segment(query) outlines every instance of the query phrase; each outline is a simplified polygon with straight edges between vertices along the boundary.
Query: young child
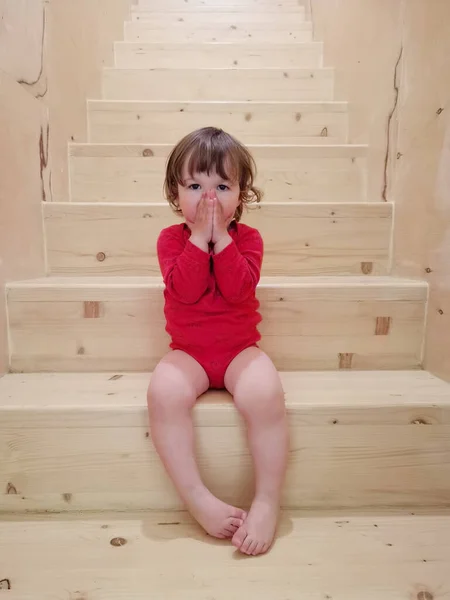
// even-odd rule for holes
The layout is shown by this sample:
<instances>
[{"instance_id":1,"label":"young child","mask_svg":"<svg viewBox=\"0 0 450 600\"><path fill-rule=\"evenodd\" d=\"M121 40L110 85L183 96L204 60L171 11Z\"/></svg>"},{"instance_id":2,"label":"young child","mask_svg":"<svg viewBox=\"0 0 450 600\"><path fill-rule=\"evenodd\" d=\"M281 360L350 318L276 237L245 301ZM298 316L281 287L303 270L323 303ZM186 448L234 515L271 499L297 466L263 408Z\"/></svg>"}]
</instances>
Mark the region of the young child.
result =
<instances>
[{"instance_id":1,"label":"young child","mask_svg":"<svg viewBox=\"0 0 450 600\"><path fill-rule=\"evenodd\" d=\"M268 356L258 348L259 303L255 295L263 257L263 242L257 230L240 223L244 205L260 200L261 194L254 186L255 165L249 151L230 135L219 129L208 127L189 134L176 145L168 159L165 182L165 194L173 208L186 222L163 229L158 239L157 250L165 287L165 313L172 349L156 367L149 386L148 401L152 438L157 451L181 498L193 516L210 535L219 538L232 538L232 543L245 554L254 555L264 553L270 548L275 534L288 450L288 435L283 390L278 373ZM249 512L222 502L206 488L200 476L194 453L194 434L191 411L198 397L210 388L228 389L247 424L248 438L255 468L256 493Z\"/></svg>"}]
</instances>

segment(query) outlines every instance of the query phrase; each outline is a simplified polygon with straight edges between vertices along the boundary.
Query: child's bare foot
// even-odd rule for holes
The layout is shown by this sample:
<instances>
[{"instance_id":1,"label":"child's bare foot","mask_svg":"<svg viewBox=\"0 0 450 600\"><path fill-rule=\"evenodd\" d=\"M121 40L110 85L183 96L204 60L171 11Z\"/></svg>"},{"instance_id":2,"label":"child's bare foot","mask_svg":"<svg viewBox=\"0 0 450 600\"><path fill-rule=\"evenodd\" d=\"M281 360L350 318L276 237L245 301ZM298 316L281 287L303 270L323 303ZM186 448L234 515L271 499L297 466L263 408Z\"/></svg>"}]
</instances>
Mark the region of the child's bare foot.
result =
<instances>
[{"instance_id":1,"label":"child's bare foot","mask_svg":"<svg viewBox=\"0 0 450 600\"><path fill-rule=\"evenodd\" d=\"M231 538L243 524L247 514L241 509L228 505L217 498L206 489L197 493L190 498L188 504L189 511L209 535L221 539Z\"/></svg>"},{"instance_id":2,"label":"child's bare foot","mask_svg":"<svg viewBox=\"0 0 450 600\"><path fill-rule=\"evenodd\" d=\"M267 552L272 544L276 528L279 510L278 503L270 501L266 499L262 500L255 499L252 505L248 515L243 524L234 535L231 543L243 553L254 556Z\"/></svg>"}]
</instances>

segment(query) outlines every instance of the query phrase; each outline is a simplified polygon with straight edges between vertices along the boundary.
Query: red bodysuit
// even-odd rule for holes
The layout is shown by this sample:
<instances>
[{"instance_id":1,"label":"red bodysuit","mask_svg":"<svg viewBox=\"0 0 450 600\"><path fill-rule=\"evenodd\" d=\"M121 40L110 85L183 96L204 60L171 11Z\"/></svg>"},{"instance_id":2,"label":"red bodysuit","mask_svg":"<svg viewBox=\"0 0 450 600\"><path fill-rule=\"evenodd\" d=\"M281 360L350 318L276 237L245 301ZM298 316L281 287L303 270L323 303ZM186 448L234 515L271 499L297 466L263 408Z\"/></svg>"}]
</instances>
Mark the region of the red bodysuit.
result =
<instances>
[{"instance_id":1,"label":"red bodysuit","mask_svg":"<svg viewBox=\"0 0 450 600\"><path fill-rule=\"evenodd\" d=\"M263 241L258 231L246 225L233 221L228 231L233 240L223 251L216 255L212 251L204 252L189 241L191 233L186 224L174 225L163 230L158 239L157 248L159 262L165 285L165 302L166 330L172 338L171 348L184 351L200 363L209 377L210 387L220 389L224 387L224 378L227 368L233 359L246 348L256 346L261 337L256 326L260 323L259 303L254 292L259 281L263 254Z\"/></svg>"}]
</instances>

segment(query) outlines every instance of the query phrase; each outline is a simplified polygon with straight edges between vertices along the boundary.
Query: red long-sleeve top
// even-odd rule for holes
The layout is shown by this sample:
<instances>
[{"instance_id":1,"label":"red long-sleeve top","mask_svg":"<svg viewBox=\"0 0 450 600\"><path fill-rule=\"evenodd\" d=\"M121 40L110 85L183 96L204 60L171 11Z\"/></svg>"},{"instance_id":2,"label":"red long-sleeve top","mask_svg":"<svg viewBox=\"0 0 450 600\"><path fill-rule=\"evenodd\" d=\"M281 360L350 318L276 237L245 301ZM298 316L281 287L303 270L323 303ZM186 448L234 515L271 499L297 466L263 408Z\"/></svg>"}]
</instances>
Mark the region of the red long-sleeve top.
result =
<instances>
[{"instance_id":1,"label":"red long-sleeve top","mask_svg":"<svg viewBox=\"0 0 450 600\"><path fill-rule=\"evenodd\" d=\"M259 281L263 255L263 242L258 230L234 221L228 230L233 241L217 255L211 250L205 252L190 242L191 231L186 224L174 225L163 230L158 238L157 247L158 258L165 285L165 302L166 330L172 338L171 348L215 351L216 343L231 349L252 345L261 339L257 326L261 319L258 309L260 305L255 293Z\"/></svg>"}]
</instances>

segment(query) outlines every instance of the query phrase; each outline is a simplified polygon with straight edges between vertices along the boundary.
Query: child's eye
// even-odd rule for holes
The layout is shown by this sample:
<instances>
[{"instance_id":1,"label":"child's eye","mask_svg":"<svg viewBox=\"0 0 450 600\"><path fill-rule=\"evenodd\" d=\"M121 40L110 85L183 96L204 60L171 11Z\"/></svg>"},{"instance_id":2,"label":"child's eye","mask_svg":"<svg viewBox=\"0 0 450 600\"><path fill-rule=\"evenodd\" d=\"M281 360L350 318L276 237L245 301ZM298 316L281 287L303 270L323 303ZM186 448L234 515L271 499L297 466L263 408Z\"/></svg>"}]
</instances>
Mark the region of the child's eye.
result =
<instances>
[{"instance_id":1,"label":"child's eye","mask_svg":"<svg viewBox=\"0 0 450 600\"><path fill-rule=\"evenodd\" d=\"M229 187L228 186L224 184L220 184L218 187L219 190L221 191L225 191L229 189Z\"/></svg>"},{"instance_id":2,"label":"child's eye","mask_svg":"<svg viewBox=\"0 0 450 600\"><path fill-rule=\"evenodd\" d=\"M196 191L200 188L200 185L196 183L192 184L191 183L188 187L188 188L193 190Z\"/></svg>"}]
</instances>

